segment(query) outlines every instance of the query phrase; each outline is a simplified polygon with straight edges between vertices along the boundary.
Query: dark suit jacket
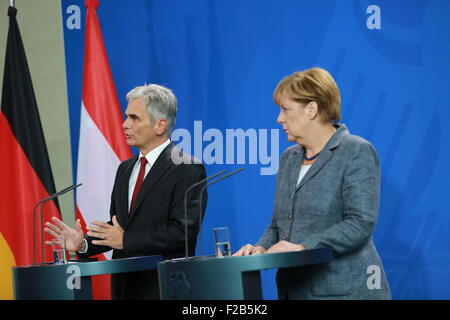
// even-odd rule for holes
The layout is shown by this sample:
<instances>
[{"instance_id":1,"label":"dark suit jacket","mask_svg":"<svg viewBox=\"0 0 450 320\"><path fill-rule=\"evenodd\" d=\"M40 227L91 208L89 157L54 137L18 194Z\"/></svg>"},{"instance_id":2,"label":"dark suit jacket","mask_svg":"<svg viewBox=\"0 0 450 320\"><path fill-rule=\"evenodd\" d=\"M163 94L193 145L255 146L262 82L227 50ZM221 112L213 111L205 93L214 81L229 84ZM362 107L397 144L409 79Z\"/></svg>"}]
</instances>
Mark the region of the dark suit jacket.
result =
<instances>
[{"instance_id":1,"label":"dark suit jacket","mask_svg":"<svg viewBox=\"0 0 450 320\"><path fill-rule=\"evenodd\" d=\"M153 255L162 255L165 260L185 256L185 242L184 193L188 187L206 177L205 167L193 157L184 153L171 142L162 152L148 173L137 196L133 210L128 215L128 199L129 179L134 165L138 159L138 155L121 163L117 171L111 198L110 216L116 215L119 223L125 232L123 239L124 249L120 250L113 249L113 259ZM112 275L112 299L159 299L159 293L157 275L156 271L150 272L138 272ZM199 211L199 194L201 185L188 192L188 229L189 255L194 255L197 236L199 229L198 221ZM79 257L92 256L109 250L112 248L91 244L96 238L86 237L88 244L88 251ZM206 194L204 194L203 213L206 207Z\"/></svg>"}]
</instances>

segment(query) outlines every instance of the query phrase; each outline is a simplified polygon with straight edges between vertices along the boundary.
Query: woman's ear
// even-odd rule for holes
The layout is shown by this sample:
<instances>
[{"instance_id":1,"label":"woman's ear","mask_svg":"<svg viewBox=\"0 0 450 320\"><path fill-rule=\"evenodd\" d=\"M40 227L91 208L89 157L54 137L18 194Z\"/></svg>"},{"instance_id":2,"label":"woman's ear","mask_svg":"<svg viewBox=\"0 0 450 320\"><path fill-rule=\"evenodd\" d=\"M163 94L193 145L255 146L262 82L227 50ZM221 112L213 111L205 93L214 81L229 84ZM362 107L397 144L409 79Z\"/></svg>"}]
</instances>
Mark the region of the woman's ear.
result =
<instances>
[{"instance_id":1,"label":"woman's ear","mask_svg":"<svg viewBox=\"0 0 450 320\"><path fill-rule=\"evenodd\" d=\"M319 113L318 105L316 101L310 101L305 107L307 114L310 120L312 120L318 117Z\"/></svg>"}]
</instances>

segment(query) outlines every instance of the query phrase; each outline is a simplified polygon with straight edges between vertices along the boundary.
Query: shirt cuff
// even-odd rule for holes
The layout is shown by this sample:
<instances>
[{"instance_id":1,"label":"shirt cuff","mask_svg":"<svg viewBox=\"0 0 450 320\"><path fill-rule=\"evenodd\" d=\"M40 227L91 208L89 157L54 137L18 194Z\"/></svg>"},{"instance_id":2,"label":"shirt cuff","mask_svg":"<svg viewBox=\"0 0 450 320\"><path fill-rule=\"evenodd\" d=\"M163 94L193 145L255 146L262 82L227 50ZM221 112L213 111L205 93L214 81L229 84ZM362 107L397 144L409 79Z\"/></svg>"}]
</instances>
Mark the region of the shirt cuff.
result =
<instances>
[{"instance_id":1,"label":"shirt cuff","mask_svg":"<svg viewBox=\"0 0 450 320\"><path fill-rule=\"evenodd\" d=\"M85 249L82 251L76 251L81 254L85 254L88 250L88 243L86 239L83 239L85 245Z\"/></svg>"}]
</instances>

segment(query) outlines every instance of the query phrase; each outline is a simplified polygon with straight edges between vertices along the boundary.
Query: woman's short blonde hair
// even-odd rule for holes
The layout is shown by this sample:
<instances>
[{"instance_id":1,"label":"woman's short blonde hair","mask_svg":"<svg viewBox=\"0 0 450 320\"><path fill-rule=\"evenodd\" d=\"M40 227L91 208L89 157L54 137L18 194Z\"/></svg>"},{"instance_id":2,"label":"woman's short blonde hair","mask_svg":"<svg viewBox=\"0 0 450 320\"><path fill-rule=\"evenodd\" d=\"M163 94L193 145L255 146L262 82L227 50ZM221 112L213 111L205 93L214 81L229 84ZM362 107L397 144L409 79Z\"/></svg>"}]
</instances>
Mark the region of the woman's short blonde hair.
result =
<instances>
[{"instance_id":1,"label":"woman's short blonde hair","mask_svg":"<svg viewBox=\"0 0 450 320\"><path fill-rule=\"evenodd\" d=\"M319 116L322 121L335 123L341 120L340 109L340 91L335 81L329 72L321 68L313 68L302 71L296 72L280 81L277 86L273 94L274 102L278 105L280 105L281 95L286 94L288 98L297 102L305 104L314 101L318 104Z\"/></svg>"}]
</instances>

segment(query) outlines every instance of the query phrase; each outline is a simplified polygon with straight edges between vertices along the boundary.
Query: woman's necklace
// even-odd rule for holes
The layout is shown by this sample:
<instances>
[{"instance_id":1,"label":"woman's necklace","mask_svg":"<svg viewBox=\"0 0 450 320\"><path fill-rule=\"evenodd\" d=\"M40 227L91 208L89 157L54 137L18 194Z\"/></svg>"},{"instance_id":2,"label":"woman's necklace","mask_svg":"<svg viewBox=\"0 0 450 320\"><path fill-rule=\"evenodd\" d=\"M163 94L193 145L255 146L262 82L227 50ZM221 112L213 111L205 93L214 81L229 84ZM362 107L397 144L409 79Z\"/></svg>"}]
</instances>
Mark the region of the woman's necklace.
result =
<instances>
[{"instance_id":1,"label":"woman's necklace","mask_svg":"<svg viewBox=\"0 0 450 320\"><path fill-rule=\"evenodd\" d=\"M304 152L303 157L304 160L311 161L318 157L320 155L321 151L316 154L313 156L309 158L308 158L306 154L307 154L306 150L307 149L303 148ZM332 128L334 129L332 134L331 135L329 139L331 139L331 138L334 134L336 132L336 128Z\"/></svg>"},{"instance_id":2,"label":"woman's necklace","mask_svg":"<svg viewBox=\"0 0 450 320\"><path fill-rule=\"evenodd\" d=\"M303 158L308 161L309 161L313 160L319 156L321 152L319 152L313 156L309 158L308 158L306 154L306 150L304 148L304 153Z\"/></svg>"}]
</instances>

